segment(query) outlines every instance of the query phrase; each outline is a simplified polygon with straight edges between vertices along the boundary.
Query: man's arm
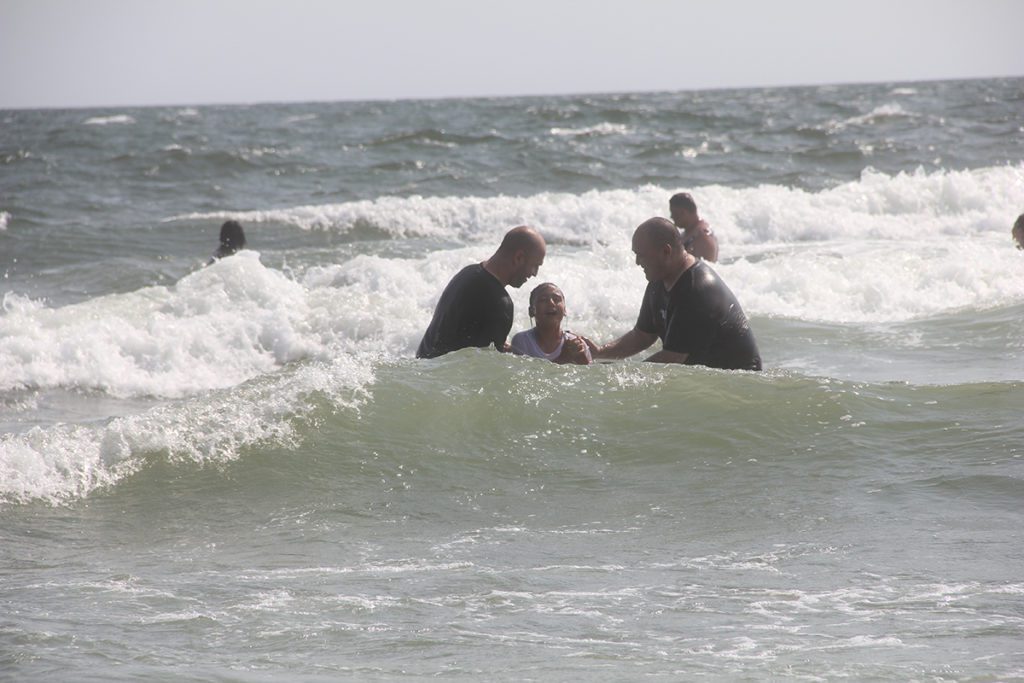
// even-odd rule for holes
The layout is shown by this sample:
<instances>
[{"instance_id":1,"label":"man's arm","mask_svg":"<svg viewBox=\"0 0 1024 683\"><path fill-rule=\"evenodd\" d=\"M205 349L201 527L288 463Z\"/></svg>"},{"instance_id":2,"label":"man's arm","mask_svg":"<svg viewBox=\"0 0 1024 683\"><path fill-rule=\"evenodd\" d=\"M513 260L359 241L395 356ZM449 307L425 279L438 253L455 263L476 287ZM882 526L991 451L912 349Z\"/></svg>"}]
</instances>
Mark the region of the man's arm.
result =
<instances>
[{"instance_id":1,"label":"man's arm","mask_svg":"<svg viewBox=\"0 0 1024 683\"><path fill-rule=\"evenodd\" d=\"M649 333L633 328L621 337L600 347L591 344L591 351L593 358L610 359L619 359L631 356L650 347L658 337L655 333Z\"/></svg>"},{"instance_id":2,"label":"man's arm","mask_svg":"<svg viewBox=\"0 0 1024 683\"><path fill-rule=\"evenodd\" d=\"M706 226L699 231L691 247L690 251L693 255L713 263L718 261L718 244L717 239L711 232Z\"/></svg>"},{"instance_id":3,"label":"man's arm","mask_svg":"<svg viewBox=\"0 0 1024 683\"><path fill-rule=\"evenodd\" d=\"M508 338L513 322L513 305L511 300L502 288L500 297L496 300L484 301L482 315L486 321L487 335L491 340L495 349L500 352L507 353L511 352L512 348Z\"/></svg>"},{"instance_id":4,"label":"man's arm","mask_svg":"<svg viewBox=\"0 0 1024 683\"><path fill-rule=\"evenodd\" d=\"M645 359L645 362L672 363L684 364L689 356L689 353L682 353L665 350L664 349Z\"/></svg>"}]
</instances>

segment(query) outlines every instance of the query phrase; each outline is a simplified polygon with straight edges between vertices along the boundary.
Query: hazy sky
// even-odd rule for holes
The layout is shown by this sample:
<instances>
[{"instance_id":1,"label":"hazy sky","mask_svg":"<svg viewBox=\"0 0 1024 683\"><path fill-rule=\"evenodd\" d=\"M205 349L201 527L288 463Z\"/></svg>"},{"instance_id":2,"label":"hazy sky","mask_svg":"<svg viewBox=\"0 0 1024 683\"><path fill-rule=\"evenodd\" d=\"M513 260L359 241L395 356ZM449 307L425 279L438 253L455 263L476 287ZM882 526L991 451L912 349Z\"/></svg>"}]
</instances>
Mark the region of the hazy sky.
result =
<instances>
[{"instance_id":1,"label":"hazy sky","mask_svg":"<svg viewBox=\"0 0 1024 683\"><path fill-rule=\"evenodd\" d=\"M709 0L698 2L661 0L408 0L0 0L0 108L225 103L639 91L830 83L920 80L1024 75L1024 2L1013 0Z\"/></svg>"}]
</instances>

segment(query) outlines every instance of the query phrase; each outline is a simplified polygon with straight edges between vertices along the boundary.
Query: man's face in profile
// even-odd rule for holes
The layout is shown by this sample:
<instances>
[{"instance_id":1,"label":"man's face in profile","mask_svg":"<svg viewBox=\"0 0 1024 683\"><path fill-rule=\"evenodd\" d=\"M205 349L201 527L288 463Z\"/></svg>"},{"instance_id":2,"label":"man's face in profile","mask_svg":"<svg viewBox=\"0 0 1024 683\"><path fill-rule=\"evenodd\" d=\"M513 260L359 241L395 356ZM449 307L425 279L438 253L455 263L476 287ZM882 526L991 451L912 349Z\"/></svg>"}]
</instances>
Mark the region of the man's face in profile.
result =
<instances>
[{"instance_id":1,"label":"man's face in profile","mask_svg":"<svg viewBox=\"0 0 1024 683\"><path fill-rule=\"evenodd\" d=\"M520 264L510 280L510 285L516 288L520 287L529 279L537 275L539 269L543 264L545 253L545 249L524 251L517 254L517 260Z\"/></svg>"},{"instance_id":2,"label":"man's face in profile","mask_svg":"<svg viewBox=\"0 0 1024 683\"><path fill-rule=\"evenodd\" d=\"M695 212L689 211L683 207L677 206L670 206L670 215L673 222L678 228L685 229L697 223L697 216Z\"/></svg>"},{"instance_id":3,"label":"man's face in profile","mask_svg":"<svg viewBox=\"0 0 1024 683\"><path fill-rule=\"evenodd\" d=\"M636 264L642 268L647 280L651 282L663 279L664 273L665 249L653 245L650 239L639 232L634 235L632 243L632 249L635 255Z\"/></svg>"}]
</instances>

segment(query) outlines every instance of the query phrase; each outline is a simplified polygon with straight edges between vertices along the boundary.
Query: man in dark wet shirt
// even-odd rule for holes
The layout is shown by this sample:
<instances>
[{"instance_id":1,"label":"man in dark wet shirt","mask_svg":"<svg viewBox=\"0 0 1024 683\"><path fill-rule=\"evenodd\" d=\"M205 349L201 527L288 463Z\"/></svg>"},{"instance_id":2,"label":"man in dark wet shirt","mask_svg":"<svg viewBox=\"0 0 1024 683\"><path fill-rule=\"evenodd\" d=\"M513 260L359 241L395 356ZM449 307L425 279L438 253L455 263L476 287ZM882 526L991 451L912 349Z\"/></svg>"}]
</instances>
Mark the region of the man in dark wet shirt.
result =
<instances>
[{"instance_id":1,"label":"man in dark wet shirt","mask_svg":"<svg viewBox=\"0 0 1024 683\"><path fill-rule=\"evenodd\" d=\"M448 283L437 304L430 324L415 354L419 358L433 358L467 347L486 347L492 344L500 351L508 351L506 340L513 321L513 303L505 288L509 285L518 288L537 273L545 257L546 245L542 236L530 226L519 226L508 231L495 253L485 261L465 267Z\"/></svg>"},{"instance_id":2,"label":"man in dark wet shirt","mask_svg":"<svg viewBox=\"0 0 1024 683\"><path fill-rule=\"evenodd\" d=\"M685 250L677 228L665 218L652 218L641 224L634 233L632 243L637 265L642 267L649 283L645 292L639 315L634 328L618 339L600 347L590 343L594 359L622 358L633 355L650 347L660 337L664 348L645 360L656 362L693 364L726 369L761 370L761 358L747 319L734 295L711 267Z\"/></svg>"}]
</instances>

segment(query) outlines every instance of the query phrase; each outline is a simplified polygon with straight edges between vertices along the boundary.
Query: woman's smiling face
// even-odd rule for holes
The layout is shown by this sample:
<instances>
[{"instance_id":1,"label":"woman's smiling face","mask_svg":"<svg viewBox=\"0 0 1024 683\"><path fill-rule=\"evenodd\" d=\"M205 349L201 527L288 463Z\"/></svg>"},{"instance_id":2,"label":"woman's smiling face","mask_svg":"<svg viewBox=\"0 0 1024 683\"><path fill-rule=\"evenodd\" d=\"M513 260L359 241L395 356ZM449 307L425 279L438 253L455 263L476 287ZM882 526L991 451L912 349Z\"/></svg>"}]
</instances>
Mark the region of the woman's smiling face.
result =
<instances>
[{"instance_id":1,"label":"woman's smiling face","mask_svg":"<svg viewBox=\"0 0 1024 683\"><path fill-rule=\"evenodd\" d=\"M533 316L540 325L543 321L560 323L566 313L564 296L560 288L550 283L545 283L535 288L531 293L531 301L530 305Z\"/></svg>"}]
</instances>

